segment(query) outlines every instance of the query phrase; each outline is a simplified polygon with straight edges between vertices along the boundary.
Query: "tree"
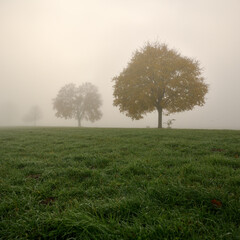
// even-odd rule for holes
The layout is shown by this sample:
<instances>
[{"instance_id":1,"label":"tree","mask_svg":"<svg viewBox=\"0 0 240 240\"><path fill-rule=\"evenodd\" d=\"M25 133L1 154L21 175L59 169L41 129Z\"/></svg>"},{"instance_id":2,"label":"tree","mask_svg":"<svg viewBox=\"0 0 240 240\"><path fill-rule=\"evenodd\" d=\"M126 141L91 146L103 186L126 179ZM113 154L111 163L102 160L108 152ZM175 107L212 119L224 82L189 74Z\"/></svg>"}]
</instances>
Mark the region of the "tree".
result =
<instances>
[{"instance_id":1,"label":"tree","mask_svg":"<svg viewBox=\"0 0 240 240\"><path fill-rule=\"evenodd\" d=\"M164 110L167 115L188 110L192 110L196 105L203 106L205 102L204 96L208 91L208 87L204 82L204 78L201 76L202 70L199 66L199 62L190 58L181 56L177 51L168 48L167 44L160 44L156 42L152 44L148 43L142 48L140 50L136 50L126 68L117 76L113 78L114 83L114 105L119 106L120 112L126 113L126 115L136 120L143 118L143 115L156 110L158 111L158 128L162 128L162 115Z\"/></svg>"},{"instance_id":2,"label":"tree","mask_svg":"<svg viewBox=\"0 0 240 240\"><path fill-rule=\"evenodd\" d=\"M78 126L81 127L81 123L83 119L93 122L100 119L103 116L99 108L102 104L101 98L99 93L97 87L89 83L85 83L78 87L76 87L74 83L70 83L61 88L57 96L53 101L53 108L57 111L56 116L61 118L70 119L75 118L78 122Z\"/></svg>"},{"instance_id":3,"label":"tree","mask_svg":"<svg viewBox=\"0 0 240 240\"><path fill-rule=\"evenodd\" d=\"M170 119L165 123L167 124L167 128L171 129L173 122L174 121L176 120L174 119Z\"/></svg>"},{"instance_id":4,"label":"tree","mask_svg":"<svg viewBox=\"0 0 240 240\"><path fill-rule=\"evenodd\" d=\"M39 106L35 105L36 106L32 106L28 113L24 116L23 120L26 122L33 122L33 125L36 126L36 122L42 118L42 114L41 110Z\"/></svg>"}]
</instances>

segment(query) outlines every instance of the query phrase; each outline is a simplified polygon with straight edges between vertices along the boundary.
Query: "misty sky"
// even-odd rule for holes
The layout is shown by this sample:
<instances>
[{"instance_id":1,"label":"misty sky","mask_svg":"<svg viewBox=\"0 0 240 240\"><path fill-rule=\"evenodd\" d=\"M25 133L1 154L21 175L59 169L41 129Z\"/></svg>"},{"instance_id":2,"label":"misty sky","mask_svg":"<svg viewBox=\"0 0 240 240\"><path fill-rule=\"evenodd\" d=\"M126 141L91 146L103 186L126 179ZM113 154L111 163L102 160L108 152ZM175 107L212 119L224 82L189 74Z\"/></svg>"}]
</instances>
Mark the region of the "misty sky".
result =
<instances>
[{"instance_id":1,"label":"misty sky","mask_svg":"<svg viewBox=\"0 0 240 240\"><path fill-rule=\"evenodd\" d=\"M204 71L205 82L209 84L209 92L206 97L206 104L191 111L163 117L163 122L175 117L174 128L219 128L240 129L240 0L99 0L0 0L0 125L25 125L22 119L33 105L38 105L42 110L43 117L37 124L47 126L77 126L77 120L56 119L52 106L52 100L62 86L72 82L79 85L85 82L91 82L97 86L102 96L103 102L102 110L103 118L96 123L83 122L83 126L98 127L157 127L157 113L148 114L143 120L134 121L119 112L118 108L113 107L113 85L112 78L120 73L129 61L134 50L143 46L146 41L152 42L157 40L161 43L167 43L169 47L178 50L182 55L199 60Z\"/></svg>"}]
</instances>

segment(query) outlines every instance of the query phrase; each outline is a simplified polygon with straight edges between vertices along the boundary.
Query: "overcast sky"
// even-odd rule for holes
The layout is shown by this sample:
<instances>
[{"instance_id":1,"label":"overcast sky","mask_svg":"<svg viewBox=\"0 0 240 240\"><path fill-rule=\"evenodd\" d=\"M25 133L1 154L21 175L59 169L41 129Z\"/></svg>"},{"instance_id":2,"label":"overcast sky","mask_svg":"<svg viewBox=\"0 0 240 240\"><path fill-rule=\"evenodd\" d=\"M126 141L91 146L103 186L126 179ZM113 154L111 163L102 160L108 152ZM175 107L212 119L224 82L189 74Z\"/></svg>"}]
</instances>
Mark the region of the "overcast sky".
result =
<instances>
[{"instance_id":1,"label":"overcast sky","mask_svg":"<svg viewBox=\"0 0 240 240\"><path fill-rule=\"evenodd\" d=\"M0 125L23 125L23 117L33 105L39 105L43 113L43 118L39 121L39 125L54 126L76 126L77 122L73 120L56 119L52 106L52 100L57 94L60 88L66 84L72 82L79 85L85 82L91 82L97 86L102 96L103 102L102 110L103 118L96 123L83 122L83 126L98 127L157 127L157 113L148 114L143 120L133 121L119 112L118 108L113 106L113 86L112 78L120 73L129 61L134 50L143 46L146 41L165 43L171 48L177 49L182 55L199 60L204 71L205 82L209 84L209 92L206 97L206 104L191 111L163 117L164 122L172 118L176 118L173 127L178 128L213 128L240 129L240 0L107 0L0 0Z\"/></svg>"}]
</instances>

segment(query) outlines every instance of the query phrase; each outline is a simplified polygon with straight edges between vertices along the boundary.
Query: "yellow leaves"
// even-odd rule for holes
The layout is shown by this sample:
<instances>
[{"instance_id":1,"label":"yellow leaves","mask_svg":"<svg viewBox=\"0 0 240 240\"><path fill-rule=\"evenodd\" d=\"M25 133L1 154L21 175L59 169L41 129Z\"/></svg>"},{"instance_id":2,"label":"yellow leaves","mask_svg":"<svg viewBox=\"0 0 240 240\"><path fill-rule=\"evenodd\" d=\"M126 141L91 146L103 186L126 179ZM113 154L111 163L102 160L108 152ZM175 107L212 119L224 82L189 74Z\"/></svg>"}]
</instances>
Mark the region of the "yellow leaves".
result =
<instances>
[{"instance_id":1,"label":"yellow leaves","mask_svg":"<svg viewBox=\"0 0 240 240\"><path fill-rule=\"evenodd\" d=\"M174 50L170 50L165 44L154 43L152 44L148 43L142 48L136 51L125 69L117 76L112 79L115 83L114 88L114 105L119 107L121 112L124 112L133 119L137 119L141 118L143 114L153 111L159 107L161 107L170 113L190 110L196 105L202 106L205 102L204 97L208 90L208 86L203 81L198 61L182 56Z\"/></svg>"}]
</instances>

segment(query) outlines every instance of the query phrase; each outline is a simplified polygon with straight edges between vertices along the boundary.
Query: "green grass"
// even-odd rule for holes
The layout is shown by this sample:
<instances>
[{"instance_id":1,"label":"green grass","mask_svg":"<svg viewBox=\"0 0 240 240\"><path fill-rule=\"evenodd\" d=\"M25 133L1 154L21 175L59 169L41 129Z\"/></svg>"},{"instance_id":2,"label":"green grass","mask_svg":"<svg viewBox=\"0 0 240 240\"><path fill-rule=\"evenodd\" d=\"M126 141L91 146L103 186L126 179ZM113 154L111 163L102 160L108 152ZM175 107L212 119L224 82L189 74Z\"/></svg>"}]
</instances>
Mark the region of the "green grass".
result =
<instances>
[{"instance_id":1,"label":"green grass","mask_svg":"<svg viewBox=\"0 0 240 240\"><path fill-rule=\"evenodd\" d=\"M0 128L0 239L145 239L240 239L240 131L152 129L114 129L62 128Z\"/></svg>"}]
</instances>

